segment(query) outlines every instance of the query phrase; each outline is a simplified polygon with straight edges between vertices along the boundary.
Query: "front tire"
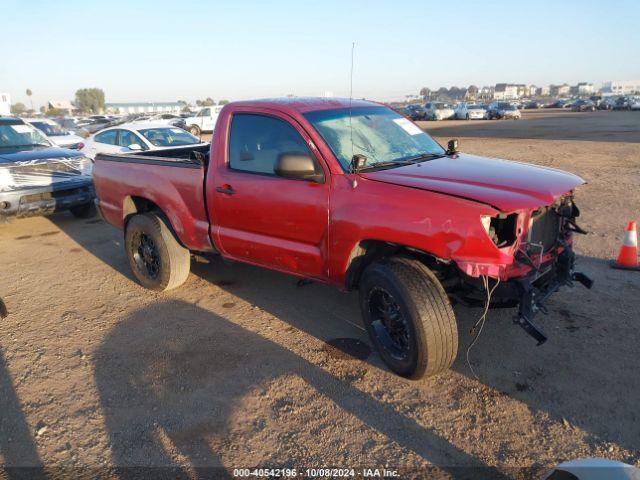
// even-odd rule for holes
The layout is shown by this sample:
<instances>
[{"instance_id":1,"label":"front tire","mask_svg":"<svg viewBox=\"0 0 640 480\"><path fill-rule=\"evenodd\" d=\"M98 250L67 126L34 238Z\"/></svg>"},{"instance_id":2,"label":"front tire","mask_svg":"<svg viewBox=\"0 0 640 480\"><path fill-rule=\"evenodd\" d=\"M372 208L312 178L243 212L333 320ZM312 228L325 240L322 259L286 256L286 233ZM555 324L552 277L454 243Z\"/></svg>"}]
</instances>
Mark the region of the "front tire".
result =
<instances>
[{"instance_id":1,"label":"front tire","mask_svg":"<svg viewBox=\"0 0 640 480\"><path fill-rule=\"evenodd\" d=\"M360 307L364 322L371 339L383 360L392 371L401 376L415 380L434 375L449 368L456 358L458 345L458 334L455 316L445 291L436 277L429 269L417 260L395 257L380 263L373 263L365 271L360 283Z\"/></svg>"},{"instance_id":2,"label":"front tire","mask_svg":"<svg viewBox=\"0 0 640 480\"><path fill-rule=\"evenodd\" d=\"M202 132L201 131L200 127L199 127L196 125L190 125L188 128L189 133L197 137L200 137Z\"/></svg>"},{"instance_id":3,"label":"front tire","mask_svg":"<svg viewBox=\"0 0 640 480\"><path fill-rule=\"evenodd\" d=\"M189 250L180 245L165 221L160 216L150 213L134 215L127 223L125 233L125 247L130 266L136 278L141 285L151 290L162 291L173 289L183 284L189 275L190 267L190 254Z\"/></svg>"}]
</instances>

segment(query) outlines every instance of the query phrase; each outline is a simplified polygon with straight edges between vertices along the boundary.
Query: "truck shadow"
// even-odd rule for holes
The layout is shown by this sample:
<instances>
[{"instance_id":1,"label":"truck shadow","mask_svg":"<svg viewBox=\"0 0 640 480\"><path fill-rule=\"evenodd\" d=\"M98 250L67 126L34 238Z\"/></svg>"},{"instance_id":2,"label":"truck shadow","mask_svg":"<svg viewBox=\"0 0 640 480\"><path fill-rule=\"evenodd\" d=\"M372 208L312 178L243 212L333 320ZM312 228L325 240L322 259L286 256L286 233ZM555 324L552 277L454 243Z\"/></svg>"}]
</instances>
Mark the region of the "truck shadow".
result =
<instances>
[{"instance_id":1,"label":"truck shadow","mask_svg":"<svg viewBox=\"0 0 640 480\"><path fill-rule=\"evenodd\" d=\"M637 362L633 363L636 346L633 312L640 311L640 279L626 277L624 272L611 270L605 261L586 257L579 257L579 268L596 280L596 287L589 291L580 286L563 289L551 299L549 316L540 315L536 320L549 336L549 342L537 348L534 340L512 322L514 309L492 310L482 336L470 354L471 363L481 383L528 405L533 412L544 412L555 422L569 422L571 427L586 430L591 444L611 442L635 451L640 460L637 441L640 436L640 422L628 420L637 418L635 399L640 398L640 384L637 380ZM212 265L192 264L193 273L251 304L255 305L308 334L325 341L337 336L352 336L369 343L367 335L361 328L356 294L343 294L331 287L314 284L299 289L292 277L252 266L240 264L230 264L215 258ZM465 360L465 352L472 339L469 330L481 313L479 309L456 307L455 312L459 322L460 346L453 370L469 378L472 382L476 381ZM629 305L615 305L618 297L621 289L629 291ZM374 355L367 360L374 368L385 368L378 356ZM612 305L606 318L602 316L601 304Z\"/></svg>"},{"instance_id":2,"label":"truck shadow","mask_svg":"<svg viewBox=\"0 0 640 480\"><path fill-rule=\"evenodd\" d=\"M470 355L471 363L482 384L527 405L533 414L542 413L553 422L584 430L587 443L595 448L609 442L631 450L638 461L640 457L637 441L640 435L636 401L640 396L640 384L637 380L637 332L634 312L640 311L640 277L610 269L605 261L587 257L579 257L580 268L597 281L592 292L578 287L563 290L554 296L549 305L551 313L536 319L549 336L549 341L540 347L511 321L513 310L492 310L482 335ZM206 289L213 285L312 336L326 342L336 338L349 337L368 343L368 338L361 326L356 294L344 294L331 287L315 284L297 288L295 277L239 263L230 264L218 258L209 265L193 262L191 279L178 292L195 303L211 301L213 307L233 308L234 302L225 300L226 305L217 305L217 300ZM52 217L52 221L79 244L126 277L132 278L120 241L122 233L107 226L91 225L61 215ZM465 361L465 350L471 339L468 331L480 314L480 310L456 307L460 336L460 347L453 371L467 377L461 384L462 389L479 386ZM378 356L374 354L367 359L368 368L386 369ZM172 319L172 311L162 312L162 318ZM426 387L437 384L437 378L426 382ZM205 281L198 286L196 276Z\"/></svg>"},{"instance_id":3,"label":"truck shadow","mask_svg":"<svg viewBox=\"0 0 640 480\"><path fill-rule=\"evenodd\" d=\"M93 357L96 383L105 417L114 462L124 478L133 472L130 466L155 467L152 474L157 478L230 478L230 471L224 469L223 450L229 455L229 422L232 417L255 417L253 436L279 420L260 417L261 408L243 406L245 397L282 376L301 378L306 386L326 398L321 400L323 405L331 402L370 428L437 467L434 472L448 473L458 479L473 467L482 478L507 478L498 471L456 447L431 430L402 415L394 408L375 399L276 343L206 310L182 301L172 300L156 303L152 307L135 312L118 324L107 336ZM296 442L279 441L261 454L261 466L282 466L282 461L296 468L304 465L307 453L296 448ZM333 418L327 418L325 430L339 429ZM294 422L295 428L303 430L309 425ZM314 418L323 417L324 411L313 412ZM247 467L255 465L233 465L229 467ZM273 438L278 438L278 430L274 429Z\"/></svg>"}]
</instances>

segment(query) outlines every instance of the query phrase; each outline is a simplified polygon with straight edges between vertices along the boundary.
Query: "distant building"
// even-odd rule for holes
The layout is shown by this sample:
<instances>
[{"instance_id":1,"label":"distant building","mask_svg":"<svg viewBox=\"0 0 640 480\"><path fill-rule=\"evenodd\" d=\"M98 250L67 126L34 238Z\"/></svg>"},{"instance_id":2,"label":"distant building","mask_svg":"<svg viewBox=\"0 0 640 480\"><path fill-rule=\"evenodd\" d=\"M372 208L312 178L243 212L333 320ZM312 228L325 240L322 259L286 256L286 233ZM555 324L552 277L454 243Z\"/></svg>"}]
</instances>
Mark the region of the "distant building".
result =
<instances>
[{"instance_id":1,"label":"distant building","mask_svg":"<svg viewBox=\"0 0 640 480\"><path fill-rule=\"evenodd\" d=\"M61 100L49 100L47 105L48 109L52 109L61 110L70 115L75 108L69 101Z\"/></svg>"},{"instance_id":2,"label":"distant building","mask_svg":"<svg viewBox=\"0 0 640 480\"><path fill-rule=\"evenodd\" d=\"M576 85L570 88L570 93L573 95L592 95L595 90L593 84L585 82L581 82Z\"/></svg>"},{"instance_id":3,"label":"distant building","mask_svg":"<svg viewBox=\"0 0 640 480\"><path fill-rule=\"evenodd\" d=\"M472 85L467 88L464 99L470 101L474 101L478 98L479 94L479 88L474 85Z\"/></svg>"},{"instance_id":4,"label":"distant building","mask_svg":"<svg viewBox=\"0 0 640 480\"><path fill-rule=\"evenodd\" d=\"M494 99L495 87L491 86L483 86L479 91L477 97L478 100L488 101Z\"/></svg>"},{"instance_id":5,"label":"distant building","mask_svg":"<svg viewBox=\"0 0 640 480\"><path fill-rule=\"evenodd\" d=\"M519 85L502 83L498 83L495 87L493 98L496 100L511 100L519 98L519 93L520 89L524 87L524 85Z\"/></svg>"},{"instance_id":6,"label":"distant building","mask_svg":"<svg viewBox=\"0 0 640 480\"><path fill-rule=\"evenodd\" d=\"M9 94L10 93L4 93L0 92L0 116L7 116L11 114L11 98Z\"/></svg>"},{"instance_id":7,"label":"distant building","mask_svg":"<svg viewBox=\"0 0 640 480\"><path fill-rule=\"evenodd\" d=\"M179 113L184 105L177 102L130 102L126 103L105 103L105 109L107 113L119 113L123 114L146 113Z\"/></svg>"},{"instance_id":8,"label":"distant building","mask_svg":"<svg viewBox=\"0 0 640 480\"><path fill-rule=\"evenodd\" d=\"M601 90L604 94L624 95L640 93L640 80L628 80L624 81L613 81L605 82Z\"/></svg>"},{"instance_id":9,"label":"distant building","mask_svg":"<svg viewBox=\"0 0 640 480\"><path fill-rule=\"evenodd\" d=\"M551 85L550 88L550 95L553 96L564 96L569 94L570 92L570 86L565 83L561 85Z\"/></svg>"},{"instance_id":10,"label":"distant building","mask_svg":"<svg viewBox=\"0 0 640 480\"><path fill-rule=\"evenodd\" d=\"M550 94L550 86L544 86L536 89L535 95L543 97L551 95Z\"/></svg>"},{"instance_id":11,"label":"distant building","mask_svg":"<svg viewBox=\"0 0 640 480\"><path fill-rule=\"evenodd\" d=\"M515 85L516 89L516 98L521 98L529 95L529 87L523 84L517 84Z\"/></svg>"}]
</instances>

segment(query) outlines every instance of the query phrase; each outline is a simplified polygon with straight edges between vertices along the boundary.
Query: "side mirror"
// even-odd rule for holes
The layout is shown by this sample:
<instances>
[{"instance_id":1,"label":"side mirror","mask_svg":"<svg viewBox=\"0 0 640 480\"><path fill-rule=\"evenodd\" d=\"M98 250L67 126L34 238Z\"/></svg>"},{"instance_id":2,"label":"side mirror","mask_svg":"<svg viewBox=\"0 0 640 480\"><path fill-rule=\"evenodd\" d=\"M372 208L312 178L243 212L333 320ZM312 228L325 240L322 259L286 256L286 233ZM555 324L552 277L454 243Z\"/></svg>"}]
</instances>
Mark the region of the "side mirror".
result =
<instances>
[{"instance_id":1,"label":"side mirror","mask_svg":"<svg viewBox=\"0 0 640 480\"><path fill-rule=\"evenodd\" d=\"M142 151L142 146L136 143L135 143L128 146L128 149L132 151Z\"/></svg>"},{"instance_id":2,"label":"side mirror","mask_svg":"<svg viewBox=\"0 0 640 480\"><path fill-rule=\"evenodd\" d=\"M447 154L450 155L454 154L458 152L458 140L456 139L452 139L448 141L447 148Z\"/></svg>"},{"instance_id":3,"label":"side mirror","mask_svg":"<svg viewBox=\"0 0 640 480\"><path fill-rule=\"evenodd\" d=\"M316 170L316 165L314 161L308 154L299 152L285 152L278 156L274 170L277 175L285 178L306 180L318 183L324 182L324 176L323 172L318 173Z\"/></svg>"}]
</instances>

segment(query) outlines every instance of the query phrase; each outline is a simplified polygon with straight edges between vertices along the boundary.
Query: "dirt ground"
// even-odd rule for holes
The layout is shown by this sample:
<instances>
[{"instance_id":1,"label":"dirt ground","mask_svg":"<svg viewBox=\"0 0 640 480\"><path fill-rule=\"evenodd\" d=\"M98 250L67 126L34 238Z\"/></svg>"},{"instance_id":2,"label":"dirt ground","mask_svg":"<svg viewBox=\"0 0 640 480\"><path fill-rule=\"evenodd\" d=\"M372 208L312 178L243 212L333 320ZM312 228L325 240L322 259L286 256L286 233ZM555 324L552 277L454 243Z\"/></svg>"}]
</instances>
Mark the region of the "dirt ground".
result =
<instances>
[{"instance_id":1,"label":"dirt ground","mask_svg":"<svg viewBox=\"0 0 640 480\"><path fill-rule=\"evenodd\" d=\"M521 121L426 122L421 125L443 143L455 136L464 152L528 162L577 172L589 183L579 189L580 225L591 233L576 240L580 268L596 281L592 292L579 286L561 291L549 301L550 313L538 321L551 338L541 348L512 322L513 310L494 310L469 358L479 378L475 379L465 361L470 328L480 314L479 309L456 307L462 341L457 360L451 371L418 383L392 375L373 351L360 322L356 294L345 294L321 285L297 286L294 277L215 259L210 264L193 262L188 282L177 290L157 295L134 283L122 247L122 233L99 220L76 220L69 214L17 220L0 226L0 292L11 315L0 322L0 465L57 467L77 474L84 467L100 477L108 466L170 466L175 468L155 472L172 478L219 477L245 467L314 467L393 468L406 477L420 477L427 471L446 477L505 478L528 476L522 467L546 467L571 458L595 456L615 459L640 466L640 395L638 315L640 311L640 273L609 269L607 261L616 255L628 220L640 218L640 112L569 112L527 112ZM361 340L348 354L331 345L341 338Z\"/></svg>"}]
</instances>

